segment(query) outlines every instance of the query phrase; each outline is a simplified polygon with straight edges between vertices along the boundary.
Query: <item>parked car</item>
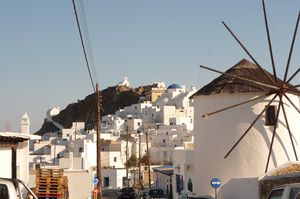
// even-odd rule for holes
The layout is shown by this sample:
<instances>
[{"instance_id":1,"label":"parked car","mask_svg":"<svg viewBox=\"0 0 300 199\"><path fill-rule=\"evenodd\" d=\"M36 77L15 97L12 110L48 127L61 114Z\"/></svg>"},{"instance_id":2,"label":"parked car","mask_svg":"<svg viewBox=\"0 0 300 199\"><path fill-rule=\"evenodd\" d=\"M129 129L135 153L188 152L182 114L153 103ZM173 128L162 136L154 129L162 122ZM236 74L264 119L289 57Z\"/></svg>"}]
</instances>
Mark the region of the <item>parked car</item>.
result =
<instances>
[{"instance_id":1,"label":"parked car","mask_svg":"<svg viewBox=\"0 0 300 199\"><path fill-rule=\"evenodd\" d=\"M20 180L16 179L12 179L0 178L0 198L3 199L21 199L19 198L26 199L37 199L37 198L33 192Z\"/></svg>"},{"instance_id":2,"label":"parked car","mask_svg":"<svg viewBox=\"0 0 300 199\"><path fill-rule=\"evenodd\" d=\"M207 196L202 196L196 195L196 194L189 191L182 191L181 195L179 195L179 199L214 199L213 197L206 195Z\"/></svg>"},{"instance_id":3,"label":"parked car","mask_svg":"<svg viewBox=\"0 0 300 199\"><path fill-rule=\"evenodd\" d=\"M215 199L213 197L209 196L189 196L188 199Z\"/></svg>"},{"instance_id":4,"label":"parked car","mask_svg":"<svg viewBox=\"0 0 300 199\"><path fill-rule=\"evenodd\" d=\"M138 196L137 195L135 191L132 187L125 187L127 188L122 188L118 193L118 199L134 199Z\"/></svg>"},{"instance_id":5,"label":"parked car","mask_svg":"<svg viewBox=\"0 0 300 199\"><path fill-rule=\"evenodd\" d=\"M164 193L162 189L150 189L148 192L147 198L150 199L156 198L160 198L162 199L162 198L166 199L166 195L165 197Z\"/></svg>"},{"instance_id":6,"label":"parked car","mask_svg":"<svg viewBox=\"0 0 300 199\"><path fill-rule=\"evenodd\" d=\"M148 194L149 190L147 189L145 189L143 190L138 193L138 197L136 198L141 199L147 199L148 198Z\"/></svg>"},{"instance_id":7,"label":"parked car","mask_svg":"<svg viewBox=\"0 0 300 199\"><path fill-rule=\"evenodd\" d=\"M190 195L186 195L188 196L183 196L182 199L215 199L213 197L209 196L202 196Z\"/></svg>"},{"instance_id":8,"label":"parked car","mask_svg":"<svg viewBox=\"0 0 300 199\"><path fill-rule=\"evenodd\" d=\"M273 188L267 197L267 199L299 199L300 197L300 183L291 183L293 184L288 184L280 186Z\"/></svg>"}]
</instances>

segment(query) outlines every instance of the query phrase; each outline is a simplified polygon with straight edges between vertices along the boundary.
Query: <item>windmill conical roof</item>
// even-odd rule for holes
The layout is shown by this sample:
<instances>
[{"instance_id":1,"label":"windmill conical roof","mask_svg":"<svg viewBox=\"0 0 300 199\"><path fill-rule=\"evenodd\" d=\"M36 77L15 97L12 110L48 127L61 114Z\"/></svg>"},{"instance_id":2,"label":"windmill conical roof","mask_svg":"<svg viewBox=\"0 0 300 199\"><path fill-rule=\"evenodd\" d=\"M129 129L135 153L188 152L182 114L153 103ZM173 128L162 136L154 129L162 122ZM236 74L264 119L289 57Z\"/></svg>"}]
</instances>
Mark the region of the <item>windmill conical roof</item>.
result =
<instances>
[{"instance_id":1,"label":"windmill conical roof","mask_svg":"<svg viewBox=\"0 0 300 199\"><path fill-rule=\"evenodd\" d=\"M223 93L234 93L257 92L271 92L273 89L243 80L230 76L225 75L221 75L208 84L203 87L195 93L192 97L200 95L207 95ZM268 79L257 65L245 59L243 59L231 68L226 71L227 74L236 75L234 76L243 77L255 81L266 84L273 85L273 83ZM275 79L273 75L265 70L264 70L266 74L273 79ZM283 80L277 79L278 82L282 82Z\"/></svg>"}]
</instances>

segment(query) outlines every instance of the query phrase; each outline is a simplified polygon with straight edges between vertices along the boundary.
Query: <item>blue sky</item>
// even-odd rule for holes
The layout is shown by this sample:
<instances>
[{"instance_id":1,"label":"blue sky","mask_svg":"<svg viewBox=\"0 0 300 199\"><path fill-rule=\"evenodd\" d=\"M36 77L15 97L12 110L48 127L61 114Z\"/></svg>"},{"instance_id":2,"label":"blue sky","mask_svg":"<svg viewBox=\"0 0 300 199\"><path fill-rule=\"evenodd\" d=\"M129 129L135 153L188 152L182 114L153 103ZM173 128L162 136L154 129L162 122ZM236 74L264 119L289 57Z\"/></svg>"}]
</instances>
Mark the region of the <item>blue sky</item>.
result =
<instances>
[{"instance_id":1,"label":"blue sky","mask_svg":"<svg viewBox=\"0 0 300 199\"><path fill-rule=\"evenodd\" d=\"M188 87L194 85L199 89L218 75L199 68L201 64L225 71L243 58L249 58L228 33L220 21L224 20L228 24L264 68L271 70L261 4L261 0L190 0L186 1L174 0L105 0L84 0L84 7L91 47L94 58L95 75L99 81L101 89L114 85L121 81L126 75L133 87L150 84L156 81L164 81L167 85L175 82ZM19 131L20 117L27 111L31 120L31 132L37 131L41 126L47 110L52 107L59 106L62 110L69 104L85 97L93 92L89 79L81 47L72 6L71 0L51 0L46 1L34 0L19 1L15 0L2 0L0 4L0 64L1 68L0 89L0 131L5 129L5 124L10 122L12 131ZM279 74L283 74L300 5L300 0L266 0L266 4L269 18L271 36ZM291 64L291 73L300 67L300 43L298 34ZM295 83L300 84L300 79L296 78Z\"/></svg>"}]
</instances>

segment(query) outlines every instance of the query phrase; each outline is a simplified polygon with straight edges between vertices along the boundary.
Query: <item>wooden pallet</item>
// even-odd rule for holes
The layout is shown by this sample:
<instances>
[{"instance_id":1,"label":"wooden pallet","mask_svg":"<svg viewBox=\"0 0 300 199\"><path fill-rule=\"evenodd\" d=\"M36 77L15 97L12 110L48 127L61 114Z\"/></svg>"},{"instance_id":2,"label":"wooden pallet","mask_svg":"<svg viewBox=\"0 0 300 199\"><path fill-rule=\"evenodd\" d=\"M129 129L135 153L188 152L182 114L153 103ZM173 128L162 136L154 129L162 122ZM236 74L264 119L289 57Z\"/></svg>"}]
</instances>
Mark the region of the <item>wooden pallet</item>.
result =
<instances>
[{"instance_id":1,"label":"wooden pallet","mask_svg":"<svg viewBox=\"0 0 300 199\"><path fill-rule=\"evenodd\" d=\"M50 197L55 198L60 198L64 199L69 197L65 196L68 195L68 180L66 176L63 176L63 170L61 169L37 169L36 172L36 186L34 189L35 194L40 198L46 198Z\"/></svg>"},{"instance_id":2,"label":"wooden pallet","mask_svg":"<svg viewBox=\"0 0 300 199\"><path fill-rule=\"evenodd\" d=\"M63 169L37 169L36 171L36 175L37 179L39 177L63 177L64 174Z\"/></svg>"},{"instance_id":3,"label":"wooden pallet","mask_svg":"<svg viewBox=\"0 0 300 199\"><path fill-rule=\"evenodd\" d=\"M66 182L65 178L62 177L58 178L49 177L47 178L37 178L36 180L36 184L67 184L67 180Z\"/></svg>"}]
</instances>

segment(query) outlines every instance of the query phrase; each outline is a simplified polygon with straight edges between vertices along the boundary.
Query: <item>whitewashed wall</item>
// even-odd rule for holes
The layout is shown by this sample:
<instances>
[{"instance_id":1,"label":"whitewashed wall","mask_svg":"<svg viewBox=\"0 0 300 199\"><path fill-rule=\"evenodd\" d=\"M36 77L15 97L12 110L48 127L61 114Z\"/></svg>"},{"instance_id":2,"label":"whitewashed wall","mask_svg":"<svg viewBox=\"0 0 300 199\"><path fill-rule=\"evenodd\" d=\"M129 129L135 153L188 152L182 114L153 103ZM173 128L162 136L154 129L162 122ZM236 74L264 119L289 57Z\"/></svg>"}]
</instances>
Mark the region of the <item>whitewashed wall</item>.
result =
<instances>
[{"instance_id":1,"label":"whitewashed wall","mask_svg":"<svg viewBox=\"0 0 300 199\"><path fill-rule=\"evenodd\" d=\"M111 189L115 189L122 188L123 186L123 177L126 177L126 169L102 169L102 173L103 181L105 176L109 178L109 187L105 187ZM102 183L102 185L104 185L104 180Z\"/></svg>"},{"instance_id":2,"label":"whitewashed wall","mask_svg":"<svg viewBox=\"0 0 300 199\"><path fill-rule=\"evenodd\" d=\"M0 167L0 177L9 178L13 177L11 176L12 170L11 171L12 167L11 168L12 155L11 148L0 148L0 156L2 160L5 160L6 164L1 164Z\"/></svg>"},{"instance_id":3,"label":"whitewashed wall","mask_svg":"<svg viewBox=\"0 0 300 199\"><path fill-rule=\"evenodd\" d=\"M196 182L195 191L198 194L207 195L213 195L214 191L210 186L210 180L214 177L220 178L224 186L233 178L256 177L260 176L264 173L270 144L271 140L273 127L265 126L265 121L264 116L257 121L255 125L251 130L230 155L227 159L223 159L225 155L245 131L268 102L271 97L244 105L237 108L213 115L206 119L201 117L202 115L249 99L261 93L248 93L240 94L221 94L206 96L197 96L194 98L195 110L195 126L194 130L195 140L195 146L194 161L197 166L194 174ZM285 124L283 116L281 113L279 125L277 129L277 135L274 142L272 155L270 161L269 170L287 162L295 160L290 138L284 124ZM300 129L299 114L289 103L285 101L285 108L288 115L290 127L293 133ZM299 155L299 146L300 142L299 137L294 133L293 138ZM289 96L298 107L299 105L299 99L295 96ZM223 198L231 199L235 196L228 197ZM218 199L223 199L221 195Z\"/></svg>"}]
</instances>

